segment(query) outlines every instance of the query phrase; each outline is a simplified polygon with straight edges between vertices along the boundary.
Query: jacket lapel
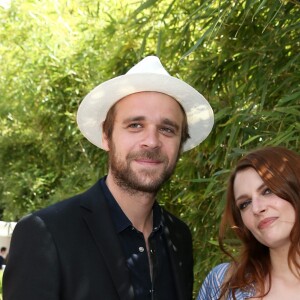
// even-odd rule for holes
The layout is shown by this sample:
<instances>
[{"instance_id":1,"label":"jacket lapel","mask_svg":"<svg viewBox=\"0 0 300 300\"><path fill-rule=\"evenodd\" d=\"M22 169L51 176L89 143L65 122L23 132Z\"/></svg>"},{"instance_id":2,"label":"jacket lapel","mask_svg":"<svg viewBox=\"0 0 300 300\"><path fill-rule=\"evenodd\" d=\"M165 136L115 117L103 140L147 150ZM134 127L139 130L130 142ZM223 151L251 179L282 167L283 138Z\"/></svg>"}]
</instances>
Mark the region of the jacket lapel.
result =
<instances>
[{"instance_id":1,"label":"jacket lapel","mask_svg":"<svg viewBox=\"0 0 300 300\"><path fill-rule=\"evenodd\" d=\"M83 217L100 252L103 257L119 295L122 300L134 300L134 292L130 280L129 273L119 240L116 234L110 215L109 210L103 195L99 182L95 185L83 195L83 200L81 203L81 212Z\"/></svg>"}]
</instances>

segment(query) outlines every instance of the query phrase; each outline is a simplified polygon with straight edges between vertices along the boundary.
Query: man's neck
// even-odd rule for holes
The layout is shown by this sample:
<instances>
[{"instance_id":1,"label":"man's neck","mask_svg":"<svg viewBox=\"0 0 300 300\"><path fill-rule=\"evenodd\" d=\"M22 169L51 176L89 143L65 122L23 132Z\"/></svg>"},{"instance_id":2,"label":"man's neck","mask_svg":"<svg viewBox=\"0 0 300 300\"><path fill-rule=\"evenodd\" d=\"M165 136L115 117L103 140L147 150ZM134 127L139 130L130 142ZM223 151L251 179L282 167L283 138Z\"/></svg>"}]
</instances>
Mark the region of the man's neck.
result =
<instances>
[{"instance_id":1,"label":"man's neck","mask_svg":"<svg viewBox=\"0 0 300 300\"><path fill-rule=\"evenodd\" d=\"M135 228L144 234L145 238L151 233L153 227L153 223L152 208L155 201L155 194L147 193L139 191L131 191L124 189L115 183L112 176L108 175L106 179L106 184L115 199L125 214L132 223Z\"/></svg>"}]
</instances>

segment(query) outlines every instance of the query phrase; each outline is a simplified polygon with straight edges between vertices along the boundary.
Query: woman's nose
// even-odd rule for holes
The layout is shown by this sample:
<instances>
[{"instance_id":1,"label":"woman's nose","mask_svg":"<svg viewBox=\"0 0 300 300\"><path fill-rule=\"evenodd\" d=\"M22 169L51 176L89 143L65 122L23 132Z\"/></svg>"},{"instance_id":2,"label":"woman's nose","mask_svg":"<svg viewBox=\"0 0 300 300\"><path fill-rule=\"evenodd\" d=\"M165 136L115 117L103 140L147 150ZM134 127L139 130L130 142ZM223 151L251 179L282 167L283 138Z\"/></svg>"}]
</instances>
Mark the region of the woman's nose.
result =
<instances>
[{"instance_id":1,"label":"woman's nose","mask_svg":"<svg viewBox=\"0 0 300 300\"><path fill-rule=\"evenodd\" d=\"M257 196L254 196L252 199L252 210L254 214L259 214L265 211L266 209L266 204L264 200Z\"/></svg>"}]
</instances>

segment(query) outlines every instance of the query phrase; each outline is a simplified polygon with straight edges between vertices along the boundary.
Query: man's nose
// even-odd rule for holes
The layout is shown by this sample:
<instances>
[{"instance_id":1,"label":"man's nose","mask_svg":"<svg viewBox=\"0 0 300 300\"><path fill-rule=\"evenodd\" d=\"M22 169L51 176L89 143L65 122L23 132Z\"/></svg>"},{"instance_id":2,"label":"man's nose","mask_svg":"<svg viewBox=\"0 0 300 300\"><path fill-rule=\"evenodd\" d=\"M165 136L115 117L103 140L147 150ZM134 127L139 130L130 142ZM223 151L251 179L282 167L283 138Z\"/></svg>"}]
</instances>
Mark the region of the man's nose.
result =
<instances>
[{"instance_id":1,"label":"man's nose","mask_svg":"<svg viewBox=\"0 0 300 300\"><path fill-rule=\"evenodd\" d=\"M141 146L144 147L152 148L153 149L161 147L162 142L161 144L160 134L157 128L150 128L146 130L142 140L141 142Z\"/></svg>"}]
</instances>

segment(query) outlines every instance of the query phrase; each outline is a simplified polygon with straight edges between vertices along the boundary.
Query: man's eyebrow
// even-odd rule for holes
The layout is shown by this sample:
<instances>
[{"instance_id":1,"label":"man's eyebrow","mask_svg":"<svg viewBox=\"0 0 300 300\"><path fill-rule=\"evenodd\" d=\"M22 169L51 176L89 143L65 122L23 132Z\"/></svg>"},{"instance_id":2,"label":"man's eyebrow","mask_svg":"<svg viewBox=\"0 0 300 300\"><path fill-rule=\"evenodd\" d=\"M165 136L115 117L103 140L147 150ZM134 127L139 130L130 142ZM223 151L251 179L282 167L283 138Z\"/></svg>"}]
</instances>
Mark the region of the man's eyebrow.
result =
<instances>
[{"instance_id":1,"label":"man's eyebrow","mask_svg":"<svg viewBox=\"0 0 300 300\"><path fill-rule=\"evenodd\" d=\"M146 117L144 116L132 116L134 117L129 117L123 120L123 122L124 124L136 121L145 121L146 119ZM161 124L166 125L172 126L173 127L177 130L179 130L180 126L175 122L167 118L163 118L165 119L162 119Z\"/></svg>"},{"instance_id":2,"label":"man's eyebrow","mask_svg":"<svg viewBox=\"0 0 300 300\"><path fill-rule=\"evenodd\" d=\"M123 123L126 123L124 124L129 123L135 121L141 121L145 120L145 117L143 116L136 116L132 117L129 117L123 120Z\"/></svg>"}]
</instances>

